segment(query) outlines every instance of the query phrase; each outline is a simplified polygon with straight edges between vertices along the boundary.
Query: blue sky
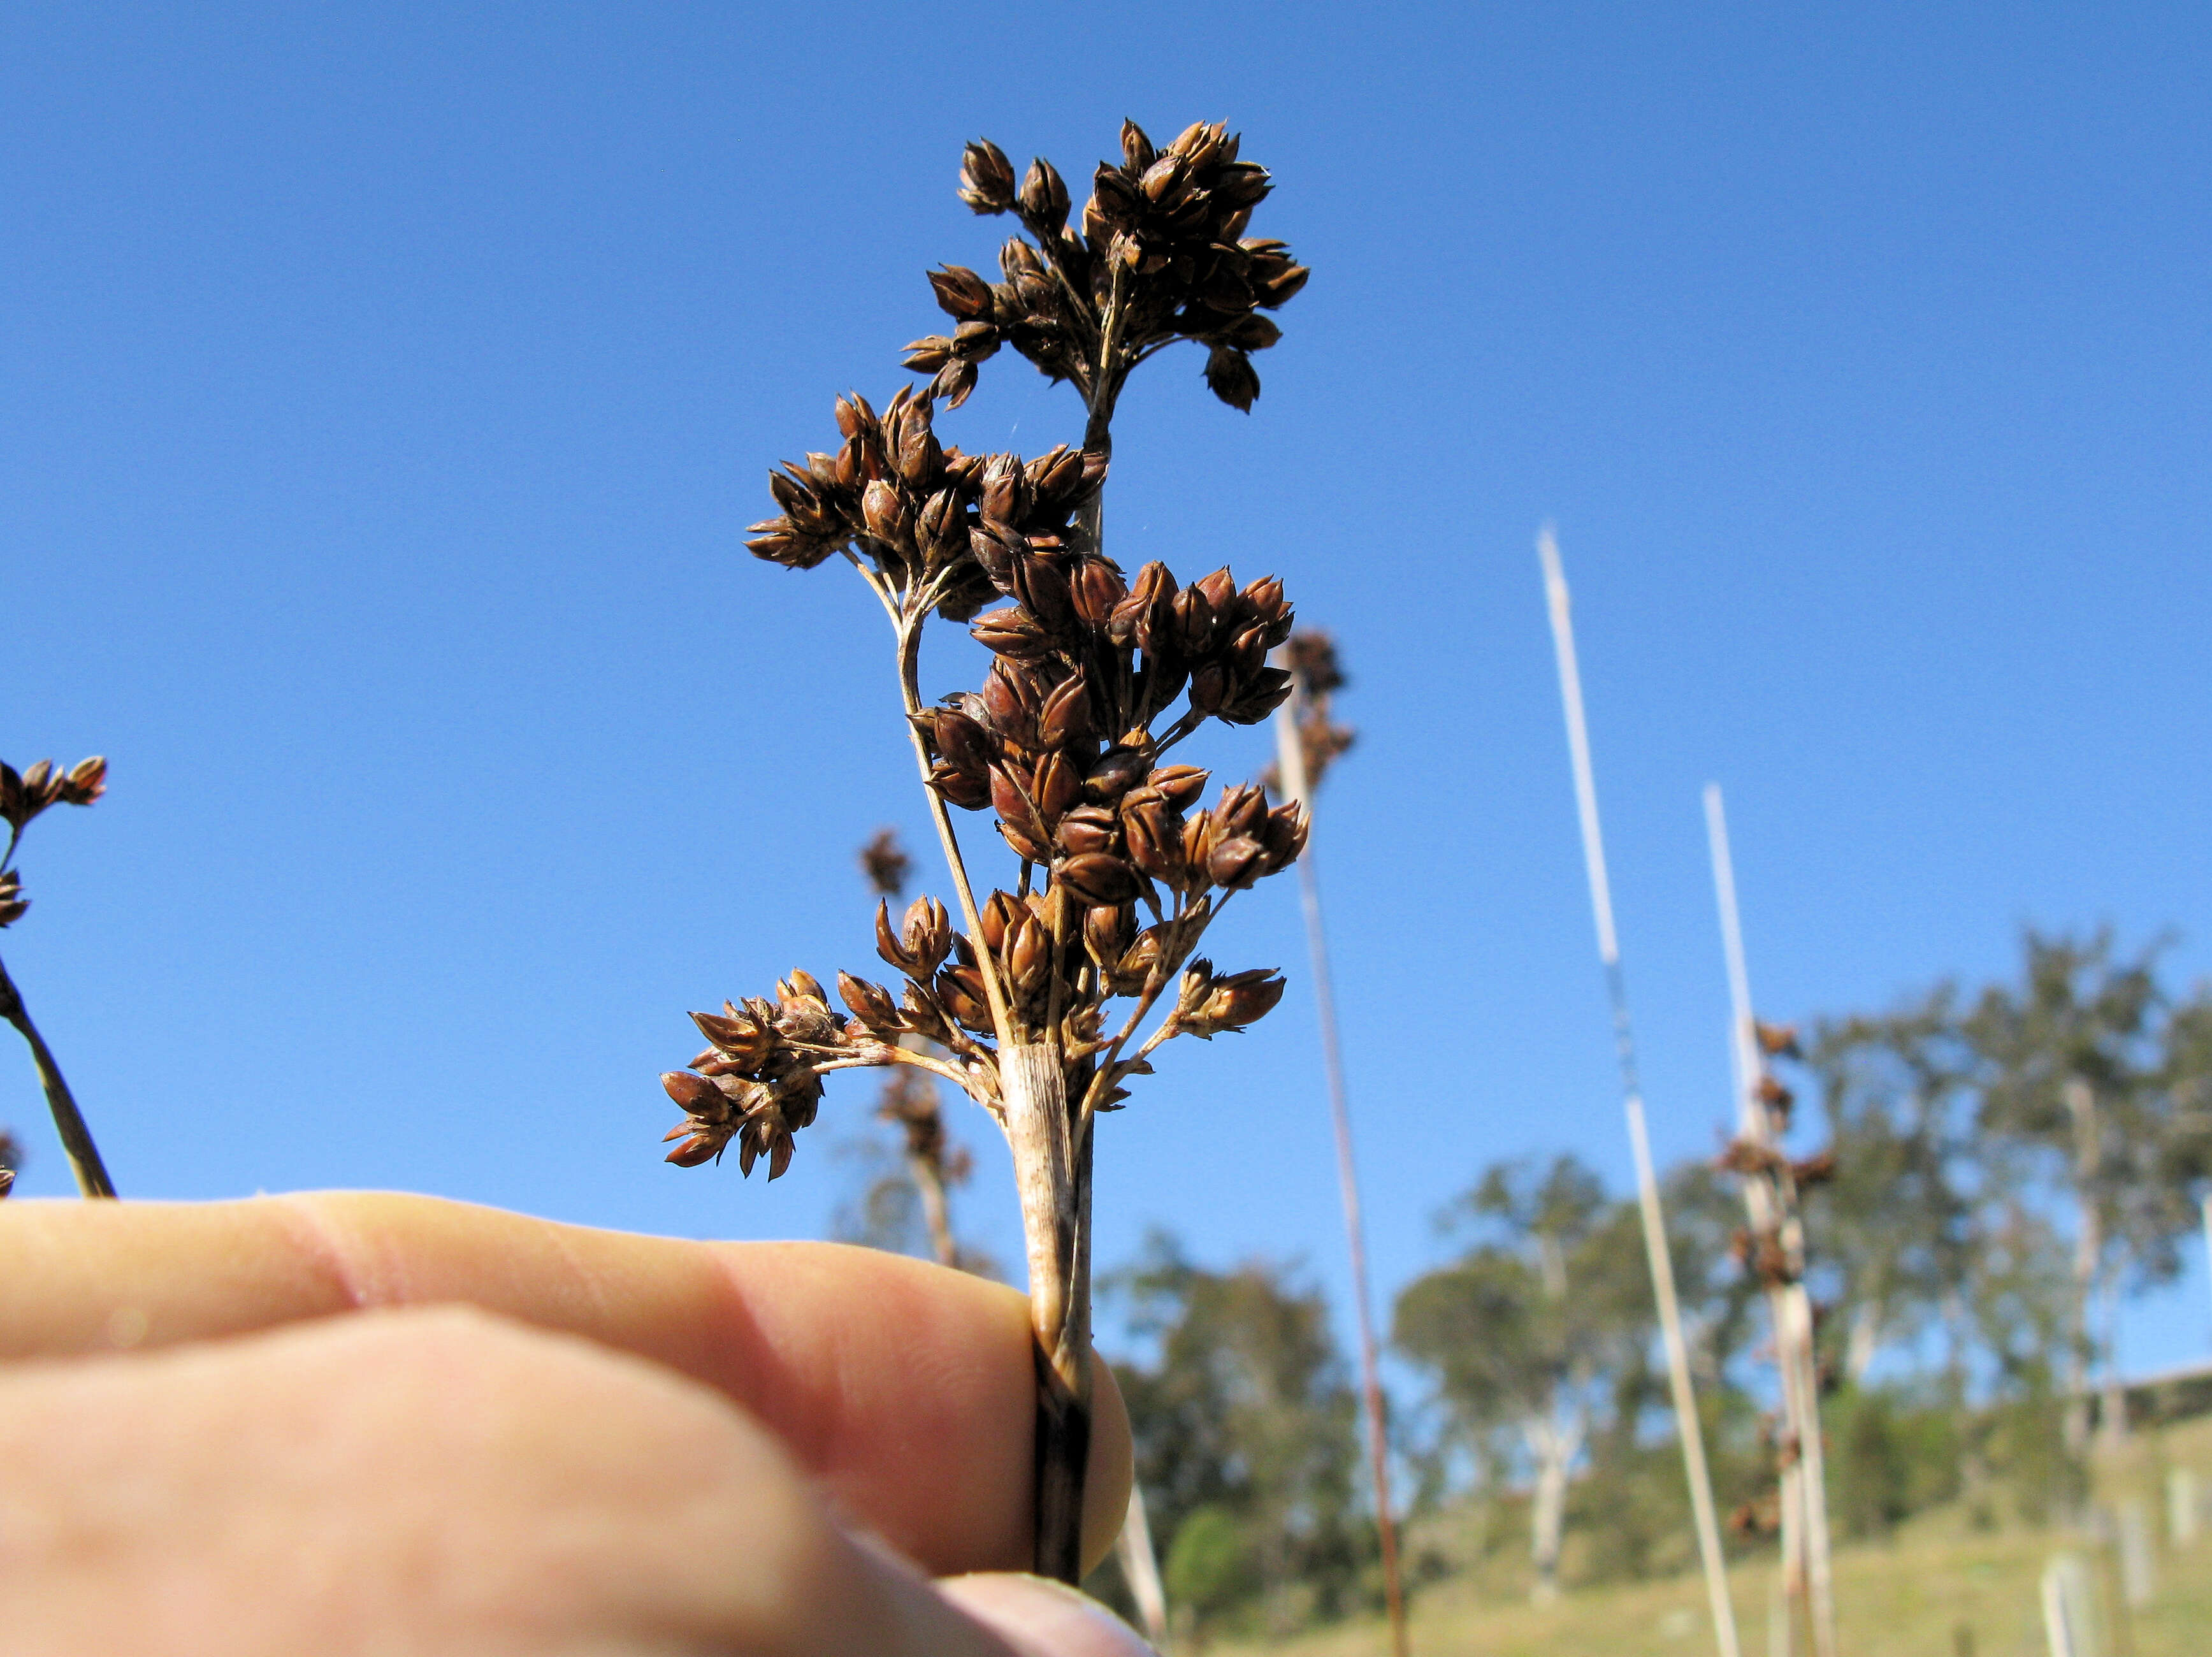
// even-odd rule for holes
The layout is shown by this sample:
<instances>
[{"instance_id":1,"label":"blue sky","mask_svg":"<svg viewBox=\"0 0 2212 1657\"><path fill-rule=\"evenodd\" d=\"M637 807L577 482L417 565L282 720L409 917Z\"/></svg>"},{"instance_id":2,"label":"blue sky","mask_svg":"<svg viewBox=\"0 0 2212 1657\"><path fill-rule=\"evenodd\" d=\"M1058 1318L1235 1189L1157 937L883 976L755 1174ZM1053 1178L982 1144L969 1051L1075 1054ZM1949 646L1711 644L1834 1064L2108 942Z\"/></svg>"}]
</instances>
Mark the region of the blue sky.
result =
<instances>
[{"instance_id":1,"label":"blue sky","mask_svg":"<svg viewBox=\"0 0 2212 1657\"><path fill-rule=\"evenodd\" d=\"M1555 519L1572 580L1622 932L1662 1157L1707 1152L1726 1114L1725 992L1702 842L1700 786L1728 787L1755 991L1774 1016L1875 1008L1938 977L2009 971L2023 924L2176 932L2175 981L2209 972L2206 637L2212 27L2201 9L1198 7L1093 21L1064 7L77 7L8 8L0 68L9 303L0 321L0 755L112 756L112 797L36 826L23 865L37 906L6 950L131 1193L194 1197L326 1184L401 1185L607 1224L747 1237L820 1233L854 1176L830 1144L867 1114L866 1081L842 1088L776 1186L661 1165L659 1071L694 1051L684 1011L872 956L852 847L880 822L924 834L874 606L841 570L790 575L744 555L769 462L823 444L835 393L898 385L897 346L936 325L923 267L989 261L999 237L951 197L960 143L979 131L1084 177L1127 113L1160 135L1224 118L1279 180L1260 222L1314 266L1248 419L1205 394L1195 355L1163 358L1123 399L1108 524L1119 557L1283 575L1307 618L1340 634L1362 744L1330 783L1318 832L1382 1294L1443 1255L1430 1217L1492 1157L1572 1147L1621 1180L1628 1168L1581 874L1532 537ZM1301 1256L1342 1301L1338 1216L1288 883L1224 923L1218 958L1293 969L1285 1011L1244 1040L1185 1044L1101 1138L1098 1253L1112 1263L1165 1223L1205 1259ZM1007 354L944 432L963 446L1040 449L1077 433L1075 404ZM2198 1250L2190 1284L2132 1312L2123 1357L2135 1368L2203 1353L2212 1324ZM984 1159L963 1219L1005 1259L1018 1254L1002 1156L973 1112L958 1126ZM66 1187L25 1066L0 1102L34 1146L25 1190ZM1222 736L1198 756L1231 774L1264 762L1261 739ZM944 687L974 671L957 637L931 659Z\"/></svg>"}]
</instances>

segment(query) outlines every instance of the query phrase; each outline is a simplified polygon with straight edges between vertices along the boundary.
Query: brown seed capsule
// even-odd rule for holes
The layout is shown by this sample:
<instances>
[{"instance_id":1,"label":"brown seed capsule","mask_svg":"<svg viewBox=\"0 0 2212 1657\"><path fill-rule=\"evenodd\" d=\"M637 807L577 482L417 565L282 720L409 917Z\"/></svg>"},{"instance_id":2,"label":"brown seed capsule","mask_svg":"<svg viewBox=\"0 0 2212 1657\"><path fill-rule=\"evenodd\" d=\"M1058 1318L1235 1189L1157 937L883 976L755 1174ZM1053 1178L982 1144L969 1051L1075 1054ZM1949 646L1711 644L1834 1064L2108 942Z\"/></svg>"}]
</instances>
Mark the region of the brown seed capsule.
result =
<instances>
[{"instance_id":1,"label":"brown seed capsule","mask_svg":"<svg viewBox=\"0 0 2212 1657\"><path fill-rule=\"evenodd\" d=\"M1145 755L1137 750L1118 747L1109 750L1087 771L1083 782L1083 793L1091 800L1105 803L1116 802L1131 789L1142 784L1150 767Z\"/></svg>"},{"instance_id":2,"label":"brown seed capsule","mask_svg":"<svg viewBox=\"0 0 2212 1657\"><path fill-rule=\"evenodd\" d=\"M1094 174L1094 190L1091 203L1103 225L1110 229L1120 229L1135 222L1143 200L1131 182L1110 166L1102 161ZM1090 228L1086 209L1086 233Z\"/></svg>"},{"instance_id":3,"label":"brown seed capsule","mask_svg":"<svg viewBox=\"0 0 2212 1657\"><path fill-rule=\"evenodd\" d=\"M1025 907L1011 922L1001 950L1008 976L1018 997L1026 1001L1038 999L1047 986L1047 977L1051 963L1051 940L1045 928Z\"/></svg>"},{"instance_id":4,"label":"brown seed capsule","mask_svg":"<svg viewBox=\"0 0 2212 1657\"><path fill-rule=\"evenodd\" d=\"M1267 969L1252 969L1226 976L1213 976L1208 963L1200 960L1184 974L1176 1019L1180 1030L1207 1040L1215 1034L1241 1029L1261 1017L1279 1003L1286 987L1285 980Z\"/></svg>"},{"instance_id":5,"label":"brown seed capsule","mask_svg":"<svg viewBox=\"0 0 2212 1657\"><path fill-rule=\"evenodd\" d=\"M1204 371L1206 385L1219 399L1241 411L1249 412L1260 394L1260 379L1244 353L1227 345L1215 345L1211 351Z\"/></svg>"},{"instance_id":6,"label":"brown seed capsule","mask_svg":"<svg viewBox=\"0 0 2212 1657\"><path fill-rule=\"evenodd\" d=\"M1152 770L1146 779L1147 786L1159 791L1170 807L1178 811L1186 810L1200 797L1210 774L1201 768L1187 765L1175 765Z\"/></svg>"},{"instance_id":7,"label":"brown seed capsule","mask_svg":"<svg viewBox=\"0 0 2212 1657\"><path fill-rule=\"evenodd\" d=\"M1071 893L1085 906L1093 907L1122 904L1135 898L1140 888L1135 871L1118 858L1103 853L1067 858L1054 866L1054 882L1065 883Z\"/></svg>"},{"instance_id":8,"label":"brown seed capsule","mask_svg":"<svg viewBox=\"0 0 2212 1657\"><path fill-rule=\"evenodd\" d=\"M1009 607L989 611L976 619L969 632L976 640L995 654L1018 660L1036 660L1051 653L1053 642L1030 611L1019 607Z\"/></svg>"},{"instance_id":9,"label":"brown seed capsule","mask_svg":"<svg viewBox=\"0 0 2212 1657\"><path fill-rule=\"evenodd\" d=\"M1095 736L1088 680L1079 671L1060 683L1047 697L1037 718L1038 738L1042 744L1057 748Z\"/></svg>"},{"instance_id":10,"label":"brown seed capsule","mask_svg":"<svg viewBox=\"0 0 2212 1657\"><path fill-rule=\"evenodd\" d=\"M1113 564L1103 557L1088 556L1077 560L1070 582L1076 614L1085 624L1097 630L1108 628L1117 608L1127 596L1127 586Z\"/></svg>"},{"instance_id":11,"label":"brown seed capsule","mask_svg":"<svg viewBox=\"0 0 2212 1657\"><path fill-rule=\"evenodd\" d=\"M1194 670L1190 675L1188 695L1193 711L1204 715L1215 715L1226 705L1236 689L1236 681L1231 670L1222 664L1208 664Z\"/></svg>"},{"instance_id":12,"label":"brown seed capsule","mask_svg":"<svg viewBox=\"0 0 2212 1657\"><path fill-rule=\"evenodd\" d=\"M1022 899L1003 890L994 890L983 906L979 917L981 939L986 948L995 954L1002 950L1010 928L1017 916L1028 913Z\"/></svg>"},{"instance_id":13,"label":"brown seed capsule","mask_svg":"<svg viewBox=\"0 0 2212 1657\"><path fill-rule=\"evenodd\" d=\"M1031 678L1012 660L1003 658L997 661L985 682L982 696L989 727L1005 742L1024 749L1036 746L1036 716L1043 699Z\"/></svg>"},{"instance_id":14,"label":"brown seed capsule","mask_svg":"<svg viewBox=\"0 0 2212 1657\"><path fill-rule=\"evenodd\" d=\"M913 550L911 515L900 490L884 480L871 481L864 495L863 510L868 532L878 541L900 552Z\"/></svg>"},{"instance_id":15,"label":"brown seed capsule","mask_svg":"<svg viewBox=\"0 0 2212 1657\"><path fill-rule=\"evenodd\" d=\"M1206 868L1210 881L1227 890L1247 889L1269 869L1265 847L1250 835L1237 835L1219 841L1208 854Z\"/></svg>"},{"instance_id":16,"label":"brown seed capsule","mask_svg":"<svg viewBox=\"0 0 2212 1657\"><path fill-rule=\"evenodd\" d=\"M1024 215L1034 224L1041 225L1046 233L1059 231L1065 224L1071 205L1069 192L1060 176L1049 162L1040 157L1033 160L1018 198Z\"/></svg>"},{"instance_id":17,"label":"brown seed capsule","mask_svg":"<svg viewBox=\"0 0 2212 1657\"><path fill-rule=\"evenodd\" d=\"M1117 822L1113 813L1102 806L1085 805L1074 808L1060 819L1056 832L1056 841L1063 851L1076 855L1114 850Z\"/></svg>"},{"instance_id":18,"label":"brown seed capsule","mask_svg":"<svg viewBox=\"0 0 2212 1657\"><path fill-rule=\"evenodd\" d=\"M890 963L909 976L926 980L951 951L954 933L945 905L931 897L917 897L905 913L896 952L885 947L888 924L878 924L878 951Z\"/></svg>"},{"instance_id":19,"label":"brown seed capsule","mask_svg":"<svg viewBox=\"0 0 2212 1657\"><path fill-rule=\"evenodd\" d=\"M1001 331L995 324L979 320L960 322L955 328L952 337L953 355L961 362L971 364L982 362L996 353L1001 342Z\"/></svg>"},{"instance_id":20,"label":"brown seed capsule","mask_svg":"<svg viewBox=\"0 0 2212 1657\"><path fill-rule=\"evenodd\" d=\"M762 1017L749 1005L744 1011L726 1001L724 1015L694 1012L690 1017L714 1048L750 1071L757 1071L764 1066L781 1043L771 1020Z\"/></svg>"},{"instance_id":21,"label":"brown seed capsule","mask_svg":"<svg viewBox=\"0 0 2212 1657\"><path fill-rule=\"evenodd\" d=\"M1121 820L1129 858L1146 875L1179 886L1187 870L1182 853L1182 826L1164 799L1153 792L1149 798L1129 798L1123 801Z\"/></svg>"},{"instance_id":22,"label":"brown seed capsule","mask_svg":"<svg viewBox=\"0 0 2212 1657\"><path fill-rule=\"evenodd\" d=\"M931 395L944 401L949 408L957 409L962 406L972 392L978 380L978 373L975 361L947 361L937 371L930 388Z\"/></svg>"},{"instance_id":23,"label":"brown seed capsule","mask_svg":"<svg viewBox=\"0 0 2212 1657\"><path fill-rule=\"evenodd\" d=\"M1215 608L1200 587L1194 586L1177 592L1171 604L1175 642L1184 659L1196 660L1209 654L1215 639L1216 620Z\"/></svg>"},{"instance_id":24,"label":"brown seed capsule","mask_svg":"<svg viewBox=\"0 0 2212 1657\"><path fill-rule=\"evenodd\" d=\"M911 341L904 347L902 366L913 372L934 374L953 364L953 341L948 336L931 335Z\"/></svg>"},{"instance_id":25,"label":"brown seed capsule","mask_svg":"<svg viewBox=\"0 0 2212 1657\"><path fill-rule=\"evenodd\" d=\"M1024 469L1037 513L1050 513L1065 510L1084 494L1084 453L1063 443L1027 464Z\"/></svg>"},{"instance_id":26,"label":"brown seed capsule","mask_svg":"<svg viewBox=\"0 0 2212 1657\"><path fill-rule=\"evenodd\" d=\"M79 806L88 805L101 797L106 790L106 760L100 756L93 756L81 762L70 770L62 780L58 796L62 803Z\"/></svg>"},{"instance_id":27,"label":"brown seed capsule","mask_svg":"<svg viewBox=\"0 0 2212 1657\"><path fill-rule=\"evenodd\" d=\"M924 984L908 981L902 997L900 1010L904 1028L927 1039L950 1046L951 1032L944 1011L933 992Z\"/></svg>"},{"instance_id":28,"label":"brown seed capsule","mask_svg":"<svg viewBox=\"0 0 2212 1657\"><path fill-rule=\"evenodd\" d=\"M902 1022L888 992L882 986L841 970L838 978L841 998L854 1017L870 1031L880 1035L892 1035L901 1029Z\"/></svg>"},{"instance_id":29,"label":"brown seed capsule","mask_svg":"<svg viewBox=\"0 0 2212 1657\"><path fill-rule=\"evenodd\" d=\"M900 478L919 496L936 489L943 469L943 452L933 432L930 400L924 398L905 405L890 449L891 460Z\"/></svg>"},{"instance_id":30,"label":"brown seed capsule","mask_svg":"<svg viewBox=\"0 0 2212 1657\"><path fill-rule=\"evenodd\" d=\"M1182 833L1182 858L1186 871L1185 889L1202 889L1208 877L1206 871L1212 849L1224 837L1218 817L1212 811L1202 811L1191 815L1184 823Z\"/></svg>"},{"instance_id":31,"label":"brown seed capsule","mask_svg":"<svg viewBox=\"0 0 2212 1657\"><path fill-rule=\"evenodd\" d=\"M21 918L27 910L29 901L21 895L20 880L17 872L12 869L0 874L0 928L4 928Z\"/></svg>"},{"instance_id":32,"label":"brown seed capsule","mask_svg":"<svg viewBox=\"0 0 2212 1657\"><path fill-rule=\"evenodd\" d=\"M928 786L949 804L971 810L983 809L989 802L989 788L987 772L963 772L941 762L933 767L927 780Z\"/></svg>"},{"instance_id":33,"label":"brown seed capsule","mask_svg":"<svg viewBox=\"0 0 2212 1657\"><path fill-rule=\"evenodd\" d=\"M1306 283L1311 273L1307 267L1293 265L1278 275L1273 275L1259 284L1258 304L1266 308L1278 308L1297 294Z\"/></svg>"},{"instance_id":34,"label":"brown seed capsule","mask_svg":"<svg viewBox=\"0 0 2212 1657\"><path fill-rule=\"evenodd\" d=\"M993 215L1006 211L1015 204L1014 174L1010 162L999 147L987 139L977 139L965 146L958 192L960 199L979 215Z\"/></svg>"},{"instance_id":35,"label":"brown seed capsule","mask_svg":"<svg viewBox=\"0 0 2212 1657\"><path fill-rule=\"evenodd\" d=\"M1295 801L1273 809L1266 818L1259 836L1267 853L1267 873L1277 872L1293 865L1302 854L1309 838L1310 819L1304 810Z\"/></svg>"},{"instance_id":36,"label":"brown seed capsule","mask_svg":"<svg viewBox=\"0 0 2212 1657\"><path fill-rule=\"evenodd\" d=\"M1235 696L1218 711L1218 716L1231 725L1253 725L1268 717L1290 694L1292 680L1288 670L1266 667L1239 685Z\"/></svg>"},{"instance_id":37,"label":"brown seed capsule","mask_svg":"<svg viewBox=\"0 0 2212 1657\"><path fill-rule=\"evenodd\" d=\"M1131 177L1140 176L1153 164L1157 152L1143 130L1132 120L1125 119L1120 134L1125 168Z\"/></svg>"},{"instance_id":38,"label":"brown seed capsule","mask_svg":"<svg viewBox=\"0 0 2212 1657\"><path fill-rule=\"evenodd\" d=\"M1034 555L1017 559L1013 570L1014 596L1046 634L1055 637L1065 634L1075 619L1073 598L1066 576L1049 559Z\"/></svg>"},{"instance_id":39,"label":"brown seed capsule","mask_svg":"<svg viewBox=\"0 0 2212 1657\"><path fill-rule=\"evenodd\" d=\"M942 969L935 980L935 993L939 1004L957 1023L975 1034L988 1035L994 1031L981 974L976 968L963 966Z\"/></svg>"},{"instance_id":40,"label":"brown seed capsule","mask_svg":"<svg viewBox=\"0 0 2212 1657\"><path fill-rule=\"evenodd\" d=\"M1097 906L1085 910L1084 917L1084 935L1086 950L1095 959L1108 963L1116 962L1133 943L1135 936L1134 911L1130 906Z\"/></svg>"},{"instance_id":41,"label":"brown seed capsule","mask_svg":"<svg viewBox=\"0 0 2212 1657\"><path fill-rule=\"evenodd\" d=\"M1048 832L1083 796L1083 782L1075 767L1058 752L1048 754L1038 766L1035 774L1032 798Z\"/></svg>"},{"instance_id":42,"label":"brown seed capsule","mask_svg":"<svg viewBox=\"0 0 2212 1657\"><path fill-rule=\"evenodd\" d=\"M927 274L940 308L958 320L988 319L993 313L992 286L973 270L965 267L949 265Z\"/></svg>"}]
</instances>

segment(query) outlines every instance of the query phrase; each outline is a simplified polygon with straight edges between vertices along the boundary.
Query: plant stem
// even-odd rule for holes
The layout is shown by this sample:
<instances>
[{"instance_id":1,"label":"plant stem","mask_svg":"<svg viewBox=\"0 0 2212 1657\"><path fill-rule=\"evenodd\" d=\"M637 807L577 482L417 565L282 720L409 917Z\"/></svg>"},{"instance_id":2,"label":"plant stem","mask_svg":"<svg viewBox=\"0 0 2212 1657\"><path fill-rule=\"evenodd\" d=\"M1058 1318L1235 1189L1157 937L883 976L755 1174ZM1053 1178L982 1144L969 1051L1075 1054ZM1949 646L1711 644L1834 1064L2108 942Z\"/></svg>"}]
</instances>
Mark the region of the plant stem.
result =
<instances>
[{"instance_id":1,"label":"plant stem","mask_svg":"<svg viewBox=\"0 0 2212 1657\"><path fill-rule=\"evenodd\" d=\"M1566 586L1553 531L1547 524L1538 538L1566 725L1582 842L1601 963L1605 974L1623 1089L1623 1102L1637 1177L1639 1215L1661 1329L1698 1550L1706 1585L1709 1610L1719 1657L1741 1657L1687 1350L1649 1138L1610 895Z\"/></svg>"},{"instance_id":2,"label":"plant stem","mask_svg":"<svg viewBox=\"0 0 2212 1657\"><path fill-rule=\"evenodd\" d=\"M1410 1641L1389 1475L1387 1425L1370 1291L1363 1218L1329 960L1314 857L1310 845L1297 864L1302 907L1306 927L1352 1287L1372 1489L1388 1615L1395 1657L1408 1657ZM1297 722L1308 694L1303 677L1293 671L1292 694L1275 712L1279 774L1285 798L1306 808L1310 822L1312 797Z\"/></svg>"},{"instance_id":3,"label":"plant stem","mask_svg":"<svg viewBox=\"0 0 2212 1657\"><path fill-rule=\"evenodd\" d=\"M1035 1571L1074 1586L1080 1581L1083 1496L1091 1430L1089 1198L1091 1168L1091 1124L1077 1120L1069 1103L1066 1066L1058 1049L1047 1042L1001 1048L1000 1078L1006 1126L1020 1190L1037 1390Z\"/></svg>"},{"instance_id":4,"label":"plant stem","mask_svg":"<svg viewBox=\"0 0 2212 1657\"><path fill-rule=\"evenodd\" d=\"M29 1047L64 1149L82 1197L114 1199L118 1195L88 1126L52 1054L30 1017L15 985L0 962L0 1016L17 1029Z\"/></svg>"},{"instance_id":5,"label":"plant stem","mask_svg":"<svg viewBox=\"0 0 2212 1657\"><path fill-rule=\"evenodd\" d=\"M908 732L923 784L923 792L937 829L969 936L977 944L977 962L994 1025L1003 1046L1010 1040L1012 1024L992 951L981 946L983 935L980 916L953 826L943 799L928 781L931 768L927 751L913 717L921 712L918 685L919 646L925 612L898 622L898 675Z\"/></svg>"}]
</instances>

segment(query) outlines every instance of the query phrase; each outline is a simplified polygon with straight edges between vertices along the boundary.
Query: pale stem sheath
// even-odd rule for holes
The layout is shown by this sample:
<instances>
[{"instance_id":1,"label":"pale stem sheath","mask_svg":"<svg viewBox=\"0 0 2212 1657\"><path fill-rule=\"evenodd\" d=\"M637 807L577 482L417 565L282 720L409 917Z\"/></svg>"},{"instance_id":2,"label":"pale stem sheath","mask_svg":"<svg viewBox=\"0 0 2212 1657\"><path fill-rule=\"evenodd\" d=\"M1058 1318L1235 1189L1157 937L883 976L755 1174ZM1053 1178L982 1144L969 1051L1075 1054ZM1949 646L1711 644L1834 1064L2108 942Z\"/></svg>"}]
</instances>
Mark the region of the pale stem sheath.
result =
<instances>
[{"instance_id":1,"label":"pale stem sheath","mask_svg":"<svg viewBox=\"0 0 2212 1657\"><path fill-rule=\"evenodd\" d=\"M1395 1657L1407 1657L1410 1648L1389 1476L1387 1426L1381 1387L1359 1194L1332 980L1310 828L1309 844L1297 865L1330 1108L1359 1344L1370 1466ZM1278 767L1285 798L1305 808L1310 825L1313 804L1297 719L1305 696L1303 677L1294 673L1292 694L1275 711ZM1287 665L1287 652L1278 652L1278 665Z\"/></svg>"},{"instance_id":2,"label":"pale stem sheath","mask_svg":"<svg viewBox=\"0 0 2212 1657\"><path fill-rule=\"evenodd\" d=\"M1538 542L1557 659L1588 880L1613 1017L1646 1252L1659 1314L1698 1548L1720 1657L1741 1657L1706 1459L1656 1181L1652 1163L1611 903L1570 612L1569 596L1553 530L1546 525Z\"/></svg>"}]
</instances>

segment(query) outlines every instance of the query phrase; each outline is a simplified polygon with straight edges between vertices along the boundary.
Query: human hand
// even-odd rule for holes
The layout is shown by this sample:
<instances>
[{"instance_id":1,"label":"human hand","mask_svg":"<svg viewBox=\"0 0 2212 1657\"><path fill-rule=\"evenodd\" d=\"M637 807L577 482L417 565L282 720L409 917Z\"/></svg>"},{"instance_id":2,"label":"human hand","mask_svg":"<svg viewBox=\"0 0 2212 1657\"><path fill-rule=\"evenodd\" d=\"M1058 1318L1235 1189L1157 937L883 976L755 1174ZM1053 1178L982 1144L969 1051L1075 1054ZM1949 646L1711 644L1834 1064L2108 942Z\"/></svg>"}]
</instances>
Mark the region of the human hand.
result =
<instances>
[{"instance_id":1,"label":"human hand","mask_svg":"<svg viewBox=\"0 0 2212 1657\"><path fill-rule=\"evenodd\" d=\"M584 1229L419 1197L333 1193L210 1205L7 1202L0 1215L0 1622L8 1651L221 1657L368 1653L524 1657L728 1653L793 1657L1133 1657L1148 1649L1117 1622L1066 1590L1018 1575L1030 1553L1033 1375L1024 1301L1008 1289L903 1258L827 1244L701 1244ZM1086 1563L1109 1546L1129 1490L1128 1422L1100 1363L1085 1531Z\"/></svg>"}]
</instances>

